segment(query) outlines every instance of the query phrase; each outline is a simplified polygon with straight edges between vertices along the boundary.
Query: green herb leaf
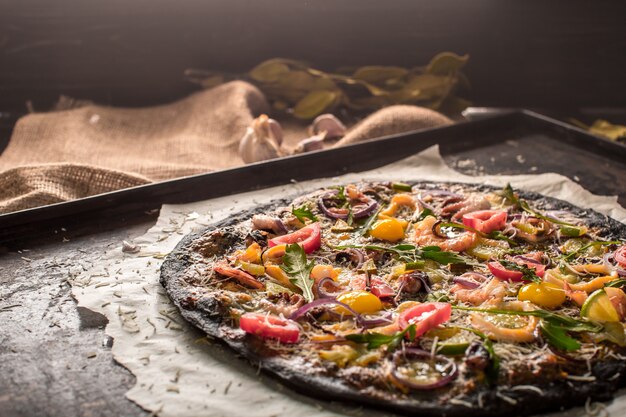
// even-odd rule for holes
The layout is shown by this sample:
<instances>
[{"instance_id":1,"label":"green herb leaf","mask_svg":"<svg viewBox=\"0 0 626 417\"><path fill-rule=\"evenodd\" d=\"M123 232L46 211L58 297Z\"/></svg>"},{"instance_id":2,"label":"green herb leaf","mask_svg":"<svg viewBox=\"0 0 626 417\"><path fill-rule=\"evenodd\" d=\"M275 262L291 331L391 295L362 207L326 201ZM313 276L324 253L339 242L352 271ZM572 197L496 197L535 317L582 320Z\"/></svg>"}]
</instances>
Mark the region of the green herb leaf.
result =
<instances>
[{"instance_id":1,"label":"green herb leaf","mask_svg":"<svg viewBox=\"0 0 626 417\"><path fill-rule=\"evenodd\" d=\"M427 247L423 247L421 253L421 257L424 259L429 259L434 261L440 264L446 265L451 264L465 264L467 263L466 259L456 253L452 252L441 251L441 249L437 247L438 250L427 250L426 251Z\"/></svg>"},{"instance_id":2,"label":"green herb leaf","mask_svg":"<svg viewBox=\"0 0 626 417\"><path fill-rule=\"evenodd\" d=\"M517 205L519 204L519 200L514 191L510 183L508 183L500 193L500 195L504 198L506 202L512 205Z\"/></svg>"},{"instance_id":3,"label":"green herb leaf","mask_svg":"<svg viewBox=\"0 0 626 417\"><path fill-rule=\"evenodd\" d=\"M443 251L437 246L426 246L418 249L416 246L406 244L402 244L391 247L387 247L375 245L346 245L334 247L338 249L355 248L387 252L393 253L399 256L399 258L405 262L414 262L420 259L429 259L444 265L453 264L465 264L469 262L463 257L454 252L449 252Z\"/></svg>"},{"instance_id":4,"label":"green herb leaf","mask_svg":"<svg viewBox=\"0 0 626 417\"><path fill-rule=\"evenodd\" d=\"M527 266L522 264L518 264L514 262L506 260L499 260L500 264L505 268L509 270L513 270L515 271L522 272L522 279L526 281L530 281L539 283L542 282L542 279L536 275L535 271Z\"/></svg>"},{"instance_id":5,"label":"green herb leaf","mask_svg":"<svg viewBox=\"0 0 626 417\"><path fill-rule=\"evenodd\" d=\"M564 351L573 351L578 350L581 346L578 341L567 334L567 329L565 328L545 320L541 320L540 327L542 334L548 343L557 348Z\"/></svg>"},{"instance_id":6,"label":"green herb leaf","mask_svg":"<svg viewBox=\"0 0 626 417\"><path fill-rule=\"evenodd\" d=\"M311 271L314 265L314 261L307 262L306 254L300 245L296 243L287 245L285 253L283 257L283 263L280 267L289 277L291 282L303 291L303 295L307 302L312 302L314 299L312 288L314 281L310 276Z\"/></svg>"},{"instance_id":7,"label":"green herb leaf","mask_svg":"<svg viewBox=\"0 0 626 417\"><path fill-rule=\"evenodd\" d=\"M369 232L372 226L376 221L380 212L381 212L383 208L382 204L366 221L362 227L360 229L358 233L362 236L366 236Z\"/></svg>"},{"instance_id":8,"label":"green herb leaf","mask_svg":"<svg viewBox=\"0 0 626 417\"><path fill-rule=\"evenodd\" d=\"M416 333L416 328L415 324L412 324L402 331L397 332L391 335L387 335L374 332L373 333L351 334L346 336L346 339L358 343L367 343L367 349L375 349L387 344L390 351L394 349L399 345L406 334L408 334L411 341L415 339Z\"/></svg>"},{"instance_id":9,"label":"green herb leaf","mask_svg":"<svg viewBox=\"0 0 626 417\"><path fill-rule=\"evenodd\" d=\"M493 231L488 234L488 238L491 239L498 240L502 240L507 242L512 246L517 246L518 244L517 242L506 235L500 231Z\"/></svg>"},{"instance_id":10,"label":"green herb leaf","mask_svg":"<svg viewBox=\"0 0 626 417\"><path fill-rule=\"evenodd\" d=\"M291 212L299 221L304 222L304 219L307 218L313 221L317 221L318 219L310 210L308 206L306 206L306 205L299 208L294 208L293 206Z\"/></svg>"},{"instance_id":11,"label":"green herb leaf","mask_svg":"<svg viewBox=\"0 0 626 417\"><path fill-rule=\"evenodd\" d=\"M416 220L418 222L423 220L427 217L434 214L431 209L425 208L419 214L419 215Z\"/></svg>"},{"instance_id":12,"label":"green herb leaf","mask_svg":"<svg viewBox=\"0 0 626 417\"><path fill-rule=\"evenodd\" d=\"M625 285L626 285L626 279L621 279L613 281L612 281L604 285L604 287L621 287Z\"/></svg>"}]
</instances>

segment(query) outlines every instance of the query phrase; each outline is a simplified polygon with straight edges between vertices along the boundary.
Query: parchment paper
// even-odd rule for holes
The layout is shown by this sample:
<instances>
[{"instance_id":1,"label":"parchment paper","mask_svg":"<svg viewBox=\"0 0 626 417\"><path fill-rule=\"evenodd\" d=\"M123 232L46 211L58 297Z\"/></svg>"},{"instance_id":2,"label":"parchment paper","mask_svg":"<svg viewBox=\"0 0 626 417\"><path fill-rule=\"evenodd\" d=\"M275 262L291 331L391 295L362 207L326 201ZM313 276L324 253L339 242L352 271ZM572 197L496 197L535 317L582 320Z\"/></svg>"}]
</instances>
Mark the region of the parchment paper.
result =
<instances>
[{"instance_id":1,"label":"parchment paper","mask_svg":"<svg viewBox=\"0 0 626 417\"><path fill-rule=\"evenodd\" d=\"M123 253L120 245L100 254L92 254L90 261L77 266L72 280L73 294L80 305L103 314L110 320L105 332L114 338L113 357L137 377L137 383L127 394L128 398L156 415L167 417L216 416L370 416L390 415L382 412L318 401L295 393L266 376L261 375L246 362L218 343L210 341L202 334L184 322L158 282L161 261L187 233L229 216L253 205L264 204L275 198L299 194L319 187L365 179L450 181L482 183L503 187L508 181L515 187L562 199L582 207L591 207L626 224L626 211L617 202L617 198L595 196L565 177L556 174L470 177L462 175L449 168L441 159L437 146L416 155L372 171L300 183L185 205L164 205L155 226L134 242L141 246L141 252L134 255ZM607 406L614 416L624 415L626 408L626 396L622 396ZM584 415L584 409L580 408L566 415Z\"/></svg>"}]
</instances>

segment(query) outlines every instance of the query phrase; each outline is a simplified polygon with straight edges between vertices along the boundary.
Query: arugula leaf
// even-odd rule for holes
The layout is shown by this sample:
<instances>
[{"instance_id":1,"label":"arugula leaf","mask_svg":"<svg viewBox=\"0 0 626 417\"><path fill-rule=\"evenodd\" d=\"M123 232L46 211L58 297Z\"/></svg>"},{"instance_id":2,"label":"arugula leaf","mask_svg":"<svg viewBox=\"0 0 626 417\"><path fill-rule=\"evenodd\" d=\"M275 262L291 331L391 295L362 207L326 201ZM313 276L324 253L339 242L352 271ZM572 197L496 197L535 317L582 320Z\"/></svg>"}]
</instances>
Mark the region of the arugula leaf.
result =
<instances>
[{"instance_id":1,"label":"arugula leaf","mask_svg":"<svg viewBox=\"0 0 626 417\"><path fill-rule=\"evenodd\" d=\"M427 208L424 208L419 214L416 220L417 222L424 220L427 216L432 215L434 215L433 211Z\"/></svg>"},{"instance_id":2,"label":"arugula leaf","mask_svg":"<svg viewBox=\"0 0 626 417\"><path fill-rule=\"evenodd\" d=\"M509 204L514 205L518 205L519 203L519 198L516 196L514 191L510 183L508 183L500 193L500 194Z\"/></svg>"},{"instance_id":3,"label":"arugula leaf","mask_svg":"<svg viewBox=\"0 0 626 417\"><path fill-rule=\"evenodd\" d=\"M430 246L426 247L422 247L421 250L421 254L420 254L423 259L429 259L441 264L445 265L450 264L465 264L466 260L461 256L453 252L449 252L443 251L439 247L435 246Z\"/></svg>"},{"instance_id":4,"label":"arugula leaf","mask_svg":"<svg viewBox=\"0 0 626 417\"><path fill-rule=\"evenodd\" d=\"M420 259L429 259L444 265L451 264L466 264L467 260L461 256L454 252L449 252L443 251L437 246L426 246L418 249L416 246L406 244L402 244L391 247L389 247L374 245L344 245L334 247L338 249L354 248L388 252L398 255L400 259L406 262L414 262Z\"/></svg>"},{"instance_id":5,"label":"arugula leaf","mask_svg":"<svg viewBox=\"0 0 626 417\"><path fill-rule=\"evenodd\" d=\"M339 191L338 192L333 198L337 200L338 200L339 203L344 204L342 203L347 203L347 198L345 194L345 188L342 186L338 186L336 187L332 187L335 188Z\"/></svg>"},{"instance_id":6,"label":"arugula leaf","mask_svg":"<svg viewBox=\"0 0 626 417\"><path fill-rule=\"evenodd\" d=\"M491 231L487 236L488 238L496 240L502 240L507 242L512 246L517 246L518 244L517 242L506 235L500 231Z\"/></svg>"},{"instance_id":7,"label":"arugula leaf","mask_svg":"<svg viewBox=\"0 0 626 417\"><path fill-rule=\"evenodd\" d=\"M311 271L314 265L314 261L307 262L306 254L300 245L294 243L286 246L285 254L283 257L283 263L280 267L289 277L291 283L301 289L307 302L312 302L314 299L312 288L314 281L310 276Z\"/></svg>"},{"instance_id":8,"label":"arugula leaf","mask_svg":"<svg viewBox=\"0 0 626 417\"><path fill-rule=\"evenodd\" d=\"M310 211L309 207L305 205L299 208L294 208L293 206L291 212L299 221L304 222L304 219L307 218L313 221L318 221L318 218Z\"/></svg>"},{"instance_id":9,"label":"arugula leaf","mask_svg":"<svg viewBox=\"0 0 626 417\"><path fill-rule=\"evenodd\" d=\"M379 214L382 210L383 208L382 204L366 221L362 227L359 231L359 235L364 236L368 233L374 223L377 219Z\"/></svg>"},{"instance_id":10,"label":"arugula leaf","mask_svg":"<svg viewBox=\"0 0 626 417\"><path fill-rule=\"evenodd\" d=\"M527 266L526 265L518 264L514 262L506 260L499 260L500 264L505 268L509 270L514 270L522 273L522 279L528 281L536 282L538 283L542 282L542 279L536 275L535 271Z\"/></svg>"},{"instance_id":11,"label":"arugula leaf","mask_svg":"<svg viewBox=\"0 0 626 417\"><path fill-rule=\"evenodd\" d=\"M625 285L626 285L626 279L617 279L619 280L612 281L604 285L604 287L621 287Z\"/></svg>"},{"instance_id":12,"label":"arugula leaf","mask_svg":"<svg viewBox=\"0 0 626 417\"><path fill-rule=\"evenodd\" d=\"M375 349L386 344L390 351L395 349L401 342L406 334L408 333L410 341L413 341L416 336L416 327L414 323L405 328L403 331L397 332L391 335L387 335L375 332L371 333L351 334L346 336L346 339L358 343L367 343L367 349Z\"/></svg>"},{"instance_id":13,"label":"arugula leaf","mask_svg":"<svg viewBox=\"0 0 626 417\"><path fill-rule=\"evenodd\" d=\"M483 309L475 307L456 306L452 306L453 309L465 311L471 311L489 314L518 315L523 316L533 316L538 317L554 325L559 326L573 332L591 332L595 333L600 332L603 328L602 324L581 319L575 319L571 317L541 309L524 311L495 309Z\"/></svg>"},{"instance_id":14,"label":"arugula leaf","mask_svg":"<svg viewBox=\"0 0 626 417\"><path fill-rule=\"evenodd\" d=\"M505 198L506 201L513 205L519 206L522 210L538 218L557 224L568 226L575 226L573 224L556 219L546 216L530 207L527 201L516 196L513 189L509 183L505 187L500 193L501 196Z\"/></svg>"},{"instance_id":15,"label":"arugula leaf","mask_svg":"<svg viewBox=\"0 0 626 417\"><path fill-rule=\"evenodd\" d=\"M541 320L540 327L541 333L548 342L548 343L557 348L564 351L574 351L579 349L581 345L578 341L567 334L568 329L554 324L549 321Z\"/></svg>"}]
</instances>

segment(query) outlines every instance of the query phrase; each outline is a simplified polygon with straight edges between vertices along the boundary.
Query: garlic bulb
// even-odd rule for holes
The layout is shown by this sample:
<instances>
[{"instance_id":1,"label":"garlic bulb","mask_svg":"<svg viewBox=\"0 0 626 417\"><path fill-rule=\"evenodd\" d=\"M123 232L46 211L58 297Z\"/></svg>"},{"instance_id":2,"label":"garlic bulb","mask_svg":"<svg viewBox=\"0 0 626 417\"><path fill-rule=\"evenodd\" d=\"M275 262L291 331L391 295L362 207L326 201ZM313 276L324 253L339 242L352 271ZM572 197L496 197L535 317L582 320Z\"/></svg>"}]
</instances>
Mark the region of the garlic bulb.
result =
<instances>
[{"instance_id":1,"label":"garlic bulb","mask_svg":"<svg viewBox=\"0 0 626 417\"><path fill-rule=\"evenodd\" d=\"M312 135L317 135L323 132L326 132L326 138L331 139L340 138L344 136L347 130L344 124L337 118L331 114L322 114L315 119L312 123L309 130Z\"/></svg>"},{"instance_id":2,"label":"garlic bulb","mask_svg":"<svg viewBox=\"0 0 626 417\"><path fill-rule=\"evenodd\" d=\"M239 154L245 163L251 163L275 158L282 155L280 147L283 140L282 128L278 122L264 114L253 120L252 124L246 131L240 142L239 149Z\"/></svg>"}]
</instances>

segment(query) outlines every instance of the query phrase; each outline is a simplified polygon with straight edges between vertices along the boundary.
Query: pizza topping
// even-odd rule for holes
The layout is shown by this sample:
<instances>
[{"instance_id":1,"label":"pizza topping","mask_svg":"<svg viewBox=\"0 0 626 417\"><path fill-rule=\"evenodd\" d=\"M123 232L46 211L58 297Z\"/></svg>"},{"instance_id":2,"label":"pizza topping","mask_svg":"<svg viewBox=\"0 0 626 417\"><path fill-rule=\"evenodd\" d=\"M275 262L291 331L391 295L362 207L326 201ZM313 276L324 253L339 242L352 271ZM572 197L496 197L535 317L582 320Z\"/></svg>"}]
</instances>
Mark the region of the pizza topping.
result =
<instances>
[{"instance_id":1,"label":"pizza topping","mask_svg":"<svg viewBox=\"0 0 626 417\"><path fill-rule=\"evenodd\" d=\"M433 216L427 216L425 219L417 223L414 228L414 232L415 242L421 246L436 246L445 251L451 251L460 252L469 248L475 244L477 237L476 233L466 232L450 236L447 235L443 237L434 233L433 228L437 224L438 220Z\"/></svg>"},{"instance_id":2,"label":"pizza topping","mask_svg":"<svg viewBox=\"0 0 626 417\"><path fill-rule=\"evenodd\" d=\"M390 381L397 387L402 390L429 390L439 388L449 384L458 376L458 369L455 361L442 355L436 355L432 356L431 353L423 350L410 348L395 352L391 362L391 369L389 373Z\"/></svg>"},{"instance_id":3,"label":"pizza topping","mask_svg":"<svg viewBox=\"0 0 626 417\"><path fill-rule=\"evenodd\" d=\"M350 310L346 310L340 308L336 310L341 314L349 315L354 314L350 311L355 311L362 314L370 314L375 313L381 310L383 306L379 298L370 292L364 291L351 291L342 294L336 298L338 301L347 305L352 309Z\"/></svg>"},{"instance_id":4,"label":"pizza topping","mask_svg":"<svg viewBox=\"0 0 626 417\"><path fill-rule=\"evenodd\" d=\"M407 225L407 221L402 221L395 218L388 217L390 218L384 218L374 223L369 231L369 235L377 239L392 242L396 242L403 239L406 235L404 230Z\"/></svg>"},{"instance_id":5,"label":"pizza topping","mask_svg":"<svg viewBox=\"0 0 626 417\"><path fill-rule=\"evenodd\" d=\"M502 280L517 282L525 280L530 281L536 281L541 279L539 278L545 274L545 266L535 261L524 258L513 258L512 262L508 260L495 261L489 262L487 265L490 272L496 277Z\"/></svg>"},{"instance_id":6,"label":"pizza topping","mask_svg":"<svg viewBox=\"0 0 626 417\"><path fill-rule=\"evenodd\" d=\"M309 254L319 249L321 242L321 231L320 224L317 222L304 227L303 228L289 234L273 238L268 241L268 246L273 247L285 244L292 244L296 243L302 247L305 253Z\"/></svg>"},{"instance_id":7,"label":"pizza topping","mask_svg":"<svg viewBox=\"0 0 626 417\"><path fill-rule=\"evenodd\" d=\"M600 322L618 322L624 319L626 310L626 296L621 289L611 287L607 287L593 292L587 299L583 305L580 313L581 317Z\"/></svg>"},{"instance_id":8,"label":"pizza topping","mask_svg":"<svg viewBox=\"0 0 626 417\"><path fill-rule=\"evenodd\" d=\"M219 274L237 280L240 284L256 289L264 289L264 284L258 280L248 273L240 269L234 268L229 266L225 264L216 264L213 269Z\"/></svg>"},{"instance_id":9,"label":"pizza topping","mask_svg":"<svg viewBox=\"0 0 626 417\"><path fill-rule=\"evenodd\" d=\"M266 215L253 215L252 220L253 228L259 230L267 230L272 232L277 235L285 235L288 231L284 224L280 219Z\"/></svg>"},{"instance_id":10,"label":"pizza topping","mask_svg":"<svg viewBox=\"0 0 626 417\"><path fill-rule=\"evenodd\" d=\"M619 247L614 253L613 259L614 257L614 259L621 267L626 268L626 245Z\"/></svg>"},{"instance_id":11,"label":"pizza topping","mask_svg":"<svg viewBox=\"0 0 626 417\"><path fill-rule=\"evenodd\" d=\"M444 323L450 319L451 315L451 307L449 303L433 302L429 303L424 303L417 305L402 312L399 317L398 323L401 329L404 329L413 324L416 326L416 337L420 337L428 331Z\"/></svg>"},{"instance_id":12,"label":"pizza topping","mask_svg":"<svg viewBox=\"0 0 626 417\"><path fill-rule=\"evenodd\" d=\"M296 322L290 320L267 314L245 313L239 318L240 328L246 332L263 338L275 339L283 343L297 343L300 335L300 330Z\"/></svg>"},{"instance_id":13,"label":"pizza topping","mask_svg":"<svg viewBox=\"0 0 626 417\"><path fill-rule=\"evenodd\" d=\"M532 283L524 285L519 291L518 298L521 301L529 301L541 307L553 309L564 303L566 298L565 289L557 284L549 282L541 282L537 283Z\"/></svg>"},{"instance_id":14,"label":"pizza topping","mask_svg":"<svg viewBox=\"0 0 626 417\"><path fill-rule=\"evenodd\" d=\"M504 229L507 219L507 211L486 210L482 210L463 215L462 220L463 224L477 230L483 233L488 234L494 231Z\"/></svg>"},{"instance_id":15,"label":"pizza topping","mask_svg":"<svg viewBox=\"0 0 626 417\"><path fill-rule=\"evenodd\" d=\"M308 262L305 252L306 250L298 244L293 243L286 246L285 254L283 258L283 263L280 267L289 277L290 282L301 290L305 299L309 302L313 301L314 297L312 289L314 281L311 277L311 272L314 266L314 261ZM318 225L317 231L319 236L319 223Z\"/></svg>"},{"instance_id":16,"label":"pizza topping","mask_svg":"<svg viewBox=\"0 0 626 417\"><path fill-rule=\"evenodd\" d=\"M350 218L355 219L361 219L367 217L379 208L379 203L374 199L364 194L357 191L354 186L329 191L323 195L318 200L318 207L328 218L347 220ZM346 190L348 194L346 197Z\"/></svg>"}]
</instances>

